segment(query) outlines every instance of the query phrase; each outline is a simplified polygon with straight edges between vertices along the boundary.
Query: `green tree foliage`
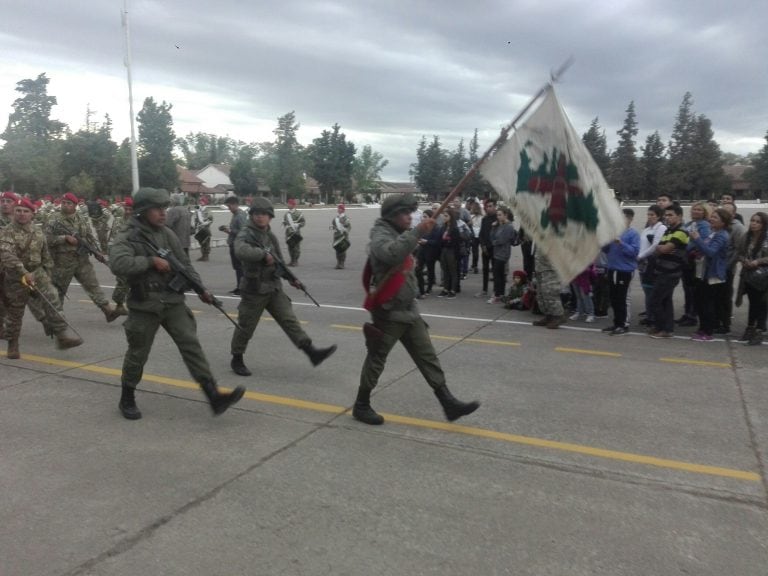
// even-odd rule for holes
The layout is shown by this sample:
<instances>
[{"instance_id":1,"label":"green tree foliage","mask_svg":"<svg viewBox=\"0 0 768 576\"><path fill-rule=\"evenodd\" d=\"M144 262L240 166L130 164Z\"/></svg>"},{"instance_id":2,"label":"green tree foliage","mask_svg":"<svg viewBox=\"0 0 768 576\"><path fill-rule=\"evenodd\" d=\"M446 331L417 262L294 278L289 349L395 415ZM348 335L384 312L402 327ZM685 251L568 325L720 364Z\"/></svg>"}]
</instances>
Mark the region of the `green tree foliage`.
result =
<instances>
[{"instance_id":1,"label":"green tree foliage","mask_svg":"<svg viewBox=\"0 0 768 576\"><path fill-rule=\"evenodd\" d=\"M768 195L768 133L767 131L765 137L766 143L762 148L752 159L751 164L751 168L745 173L745 177L749 180L753 193L757 197L763 198Z\"/></svg>"},{"instance_id":2,"label":"green tree foliage","mask_svg":"<svg viewBox=\"0 0 768 576\"><path fill-rule=\"evenodd\" d=\"M417 161L411 165L410 173L421 192L431 200L441 199L449 192L448 172L447 168L448 164L446 152L441 148L439 136L434 136L431 142L427 144L426 137L422 137L417 153Z\"/></svg>"},{"instance_id":3,"label":"green tree foliage","mask_svg":"<svg viewBox=\"0 0 768 576\"><path fill-rule=\"evenodd\" d=\"M617 148L612 156L609 173L609 181L619 198L625 199L638 197L641 179L640 168L637 156L637 149L635 141L638 132L634 101L631 101L626 110L626 117L622 129L616 132L620 138Z\"/></svg>"},{"instance_id":4,"label":"green tree foliage","mask_svg":"<svg viewBox=\"0 0 768 576\"><path fill-rule=\"evenodd\" d=\"M314 139L312 144L307 148L307 157L310 162L310 173L318 182L321 194L321 200L327 203L334 197L338 195L347 200L351 200L353 164L356 150L354 144L346 141L346 135L341 132L339 124L334 124L331 130L324 130L319 138Z\"/></svg>"},{"instance_id":5,"label":"green tree foliage","mask_svg":"<svg viewBox=\"0 0 768 576\"><path fill-rule=\"evenodd\" d=\"M0 136L6 143L0 154L0 168L4 176L3 186L12 188L21 193L28 193L34 196L60 191L60 164L62 151L60 138L66 132L66 125L50 117L52 108L57 102L55 96L48 96L47 89L49 81L45 74L41 74L35 79L27 79L17 82L16 91L23 94L13 102L13 111L10 115L6 129Z\"/></svg>"},{"instance_id":6,"label":"green tree foliage","mask_svg":"<svg viewBox=\"0 0 768 576\"><path fill-rule=\"evenodd\" d=\"M449 187L452 189L459 183L469 169L469 163L463 139L461 139L456 149L448 155L447 166L448 173L447 178Z\"/></svg>"},{"instance_id":7,"label":"green tree foliage","mask_svg":"<svg viewBox=\"0 0 768 576\"><path fill-rule=\"evenodd\" d=\"M232 165L238 157L238 143L231 138L200 132L189 134L183 138L177 139L176 144L181 151L187 168L191 170L199 170L210 164L225 164Z\"/></svg>"},{"instance_id":8,"label":"green tree foliage","mask_svg":"<svg viewBox=\"0 0 768 576\"><path fill-rule=\"evenodd\" d=\"M353 178L358 192L364 195L373 196L377 194L380 188L379 182L381 171L388 165L388 161L379 153L373 151L371 146L365 145L359 155L355 157L353 164Z\"/></svg>"},{"instance_id":9,"label":"green tree foliage","mask_svg":"<svg viewBox=\"0 0 768 576\"><path fill-rule=\"evenodd\" d=\"M130 140L126 137L118 148L115 155L115 169L113 191L116 196L126 196L131 194L133 187L132 176Z\"/></svg>"},{"instance_id":10,"label":"green tree foliage","mask_svg":"<svg viewBox=\"0 0 768 576\"><path fill-rule=\"evenodd\" d=\"M178 186L178 176L173 153L175 138L171 113L172 105L164 102L157 104L152 97L147 97L138 115L139 141L139 172L141 185L146 187L163 188L173 192Z\"/></svg>"},{"instance_id":11,"label":"green tree foliage","mask_svg":"<svg viewBox=\"0 0 768 576\"><path fill-rule=\"evenodd\" d=\"M605 177L609 176L610 164L610 158L607 147L607 141L604 129L601 128L598 117L594 117L587 132L582 135L582 140Z\"/></svg>"},{"instance_id":12,"label":"green tree foliage","mask_svg":"<svg viewBox=\"0 0 768 576\"><path fill-rule=\"evenodd\" d=\"M692 192L692 183L694 178L693 145L695 134L695 116L693 110L693 98L691 92L686 92L677 112L672 134L668 147L668 160L665 171L664 180L665 191L669 193L676 199L691 198Z\"/></svg>"},{"instance_id":13,"label":"green tree foliage","mask_svg":"<svg viewBox=\"0 0 768 576\"><path fill-rule=\"evenodd\" d=\"M94 195L95 187L95 182L93 178L83 170L80 173L67 179L66 184L66 189L81 198L92 199L96 196Z\"/></svg>"},{"instance_id":14,"label":"green tree foliage","mask_svg":"<svg viewBox=\"0 0 768 576\"><path fill-rule=\"evenodd\" d=\"M648 135L645 145L641 149L643 155L640 161L641 173L641 198L655 198L663 191L661 182L666 160L664 155L665 147L657 130L652 134Z\"/></svg>"},{"instance_id":15,"label":"green tree foliage","mask_svg":"<svg viewBox=\"0 0 768 576\"><path fill-rule=\"evenodd\" d=\"M694 122L694 137L692 151L693 178L691 182L692 198L696 199L719 198L720 194L730 190L730 182L724 173L722 154L718 144L714 139L714 133L711 126L711 121L702 114L697 116Z\"/></svg>"},{"instance_id":16,"label":"green tree foliage","mask_svg":"<svg viewBox=\"0 0 768 576\"><path fill-rule=\"evenodd\" d=\"M292 111L278 118L278 126L273 132L276 136L273 146L269 151L270 156L264 166L269 170L269 185L273 196L283 201L292 198L301 199L305 192L304 164L303 147L298 143L296 135L300 125L296 121L295 112Z\"/></svg>"},{"instance_id":17,"label":"green tree foliage","mask_svg":"<svg viewBox=\"0 0 768 576\"><path fill-rule=\"evenodd\" d=\"M245 145L240 148L236 159L232 165L230 173L230 178L234 186L235 195L242 197L259 195L259 179L257 175L257 168L256 157L258 153L258 149L257 145Z\"/></svg>"},{"instance_id":18,"label":"green tree foliage","mask_svg":"<svg viewBox=\"0 0 768 576\"><path fill-rule=\"evenodd\" d=\"M85 173L90 179L91 183L90 190L82 195L86 197L111 197L114 193L116 178L116 156L118 148L116 143L112 140L110 132L111 124L108 118L102 126L93 131L81 130L69 136L63 144L63 152L61 168L62 179L67 183L67 189L73 190L68 181Z\"/></svg>"},{"instance_id":19,"label":"green tree foliage","mask_svg":"<svg viewBox=\"0 0 768 576\"><path fill-rule=\"evenodd\" d=\"M497 199L497 193L489 183L481 177L480 170L476 170L466 185L461 195L465 198L473 197L481 199L486 198ZM469 145L467 164L469 169L475 165L479 159L479 148L478 131L476 128Z\"/></svg>"}]
</instances>

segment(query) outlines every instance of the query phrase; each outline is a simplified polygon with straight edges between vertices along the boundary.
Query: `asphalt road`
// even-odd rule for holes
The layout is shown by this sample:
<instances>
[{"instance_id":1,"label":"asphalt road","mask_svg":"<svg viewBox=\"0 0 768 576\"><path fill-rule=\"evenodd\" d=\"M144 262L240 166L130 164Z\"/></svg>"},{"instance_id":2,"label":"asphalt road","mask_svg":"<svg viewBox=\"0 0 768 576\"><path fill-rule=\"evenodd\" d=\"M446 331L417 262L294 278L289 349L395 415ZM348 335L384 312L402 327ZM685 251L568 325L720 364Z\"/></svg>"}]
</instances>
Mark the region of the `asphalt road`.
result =
<instances>
[{"instance_id":1,"label":"asphalt road","mask_svg":"<svg viewBox=\"0 0 768 576\"><path fill-rule=\"evenodd\" d=\"M309 211L299 275L322 306L314 307L300 292L288 287L300 320L317 345L339 344L339 352L315 369L270 318L263 319L245 357L255 376L240 379L228 369L232 324L194 297L188 297L210 362L221 386L248 385L246 398L222 417L213 417L168 336L159 333L137 399L145 418L129 423L116 410L125 340L119 321L109 325L77 285L72 287L64 311L88 343L70 351L58 351L29 313L25 319L21 361L0 360L0 575L126 575L665 575L670 574L764 576L768 565L768 500L765 463L768 444L768 375L765 347L748 347L732 341L692 342L681 329L673 340L651 340L635 327L626 337L600 334L608 319L592 325L570 322L558 331L533 327L531 314L506 310L471 295L479 290L479 276L469 275L457 300L427 299L420 304L455 396L483 402L478 412L452 425L444 421L438 403L402 348L395 348L372 402L388 421L383 427L367 427L349 416L364 355L361 277L367 234L377 210L349 208L353 231L347 270L336 270L330 239L331 209ZM215 248L210 262L196 265L206 283L235 315L234 277L225 248ZM737 309L733 332L743 331L745 307ZM107 270L97 264L104 285L114 284ZM639 309L640 286L633 286L635 314Z\"/></svg>"}]
</instances>

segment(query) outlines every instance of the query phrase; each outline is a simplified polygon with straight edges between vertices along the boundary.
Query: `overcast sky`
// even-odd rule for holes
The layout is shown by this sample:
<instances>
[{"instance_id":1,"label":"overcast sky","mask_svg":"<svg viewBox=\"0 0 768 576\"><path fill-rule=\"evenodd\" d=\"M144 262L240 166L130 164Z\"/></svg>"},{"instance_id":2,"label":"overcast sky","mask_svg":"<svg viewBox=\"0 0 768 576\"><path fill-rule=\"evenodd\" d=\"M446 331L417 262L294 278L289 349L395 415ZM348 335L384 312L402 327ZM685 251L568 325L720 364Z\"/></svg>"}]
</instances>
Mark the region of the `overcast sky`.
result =
<instances>
[{"instance_id":1,"label":"overcast sky","mask_svg":"<svg viewBox=\"0 0 768 576\"><path fill-rule=\"evenodd\" d=\"M575 61L556 90L576 130L582 134L597 115L613 148L629 102L634 99L640 132L638 146L656 129L667 142L684 92L693 93L695 111L709 116L722 150L741 154L761 149L768 126L768 33L768 3L764 0L579 0L377 0L317 1L207 0L129 0L135 113L148 95L171 103L176 135L202 131L250 142L272 140L277 117L294 109L301 126L298 139L305 145L336 122L359 149L367 144L390 160L383 179L406 180L421 136L439 135L447 148L454 148L462 136L467 142L477 127L483 151L561 63L573 54ZM124 0L0 0L0 113L10 114L17 81L45 72L50 79L49 92L59 100L52 114L75 130L84 126L87 106L96 112L97 121L110 114L117 142L130 134L121 16Z\"/></svg>"}]
</instances>

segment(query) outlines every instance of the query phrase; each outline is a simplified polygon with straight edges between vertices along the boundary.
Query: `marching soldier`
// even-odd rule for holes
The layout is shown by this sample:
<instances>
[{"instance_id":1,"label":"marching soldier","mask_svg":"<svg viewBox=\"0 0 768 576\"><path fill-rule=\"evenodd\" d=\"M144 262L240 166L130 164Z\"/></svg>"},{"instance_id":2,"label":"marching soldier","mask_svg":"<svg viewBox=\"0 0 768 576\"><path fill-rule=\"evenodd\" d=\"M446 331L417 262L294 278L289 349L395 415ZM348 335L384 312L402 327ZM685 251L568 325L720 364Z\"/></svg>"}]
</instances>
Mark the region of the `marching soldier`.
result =
<instances>
[{"instance_id":1,"label":"marching soldier","mask_svg":"<svg viewBox=\"0 0 768 576\"><path fill-rule=\"evenodd\" d=\"M200 385L215 415L219 415L242 398L245 389L239 385L230 393L220 392L197 336L196 322L190 309L186 306L184 292L173 288L175 276L168 261L160 256L156 248L169 250L184 266L187 274L199 281L199 276L192 267L175 234L165 226L166 210L170 202L168 191L141 187L134 196L134 215L115 240L110 250L110 264L116 276L126 278L130 288L128 300L128 318L124 324L128 345L122 368L122 392L118 410L127 419L136 420L142 417L135 400L135 390L139 383L157 331L161 325L176 344L191 375ZM214 297L206 291L200 294L200 299L210 305Z\"/></svg>"},{"instance_id":2,"label":"marching soldier","mask_svg":"<svg viewBox=\"0 0 768 576\"><path fill-rule=\"evenodd\" d=\"M29 199L20 198L14 208L13 222L0 231L0 261L4 274L4 291L8 305L6 325L6 338L8 342L7 359L20 359L19 342L25 306L29 305L30 309L37 320L42 322L47 334L54 334L58 349L66 349L78 346L83 343L82 339L69 332L67 323L61 312L61 306L56 292L52 289L48 275L53 266L53 262L47 248L46 239L41 229L34 225L33 221L35 206Z\"/></svg>"},{"instance_id":3,"label":"marching soldier","mask_svg":"<svg viewBox=\"0 0 768 576\"><path fill-rule=\"evenodd\" d=\"M196 261L208 262L211 250L211 241L212 235L210 227L213 222L213 218L207 206L201 204L195 206L193 214L194 237L201 249L201 255Z\"/></svg>"},{"instance_id":4,"label":"marching soldier","mask_svg":"<svg viewBox=\"0 0 768 576\"><path fill-rule=\"evenodd\" d=\"M12 223L14 206L18 202L18 198L13 192L7 191L0 194L0 230L1 230ZM7 312L7 303L4 290L3 269L0 265L0 339L5 339L5 327Z\"/></svg>"},{"instance_id":5,"label":"marching soldier","mask_svg":"<svg viewBox=\"0 0 768 576\"><path fill-rule=\"evenodd\" d=\"M89 257L89 247L95 251L94 255L101 263L106 263L106 258L96 245L96 240L89 220L77 211L77 199L73 193L66 193L62 198L60 212L52 217L46 228L47 239L55 265L52 281L59 292L59 299L63 300L73 277L76 278L91 299L103 312L108 323L121 316L110 305L101 288Z\"/></svg>"},{"instance_id":6,"label":"marching soldier","mask_svg":"<svg viewBox=\"0 0 768 576\"><path fill-rule=\"evenodd\" d=\"M111 215L110 211L104 206L100 200L86 202L88 213L93 229L98 240L98 246L100 251L104 253L108 253L108 244L110 228L109 226Z\"/></svg>"},{"instance_id":7,"label":"marching soldier","mask_svg":"<svg viewBox=\"0 0 768 576\"><path fill-rule=\"evenodd\" d=\"M364 324L367 353L361 372L359 389L353 409L353 418L370 425L382 425L385 419L370 406L370 396L383 370L389 353L398 341L402 343L433 390L443 408L447 419L452 421L475 411L480 406L478 401L466 403L457 400L448 389L445 376L430 338L426 324L420 315L416 300L418 292L416 279L413 270L413 253L420 237L430 232L435 227L435 220L425 216L416 228L411 229L411 215L418 203L412 194L389 196L382 204L381 215L370 231L369 259L364 276L376 288L367 296L365 306L371 313L373 322Z\"/></svg>"},{"instance_id":8,"label":"marching soldier","mask_svg":"<svg viewBox=\"0 0 768 576\"><path fill-rule=\"evenodd\" d=\"M535 276L537 284L537 303L545 317L533 322L533 326L543 326L550 329L557 329L568 320L560 296L562 284L557 273L548 258L541 252L540 248L536 246L534 255L535 259Z\"/></svg>"},{"instance_id":9,"label":"marching soldier","mask_svg":"<svg viewBox=\"0 0 768 576\"><path fill-rule=\"evenodd\" d=\"M234 331L231 343L232 362L231 367L236 374L248 377L251 373L244 363L243 355L263 313L265 308L295 345L305 352L314 366L319 365L337 349L335 345L325 348L315 348L294 314L290 300L283 290L277 267L282 258L278 241L270 229L270 222L274 215L273 206L267 198L257 197L253 201L249 210L249 220L247 225L238 235L235 241L235 254L242 264L244 276L240 285L241 302L238 307L238 321L242 329Z\"/></svg>"},{"instance_id":10,"label":"marching soldier","mask_svg":"<svg viewBox=\"0 0 768 576\"><path fill-rule=\"evenodd\" d=\"M113 212L115 215L108 243L110 248L119 233L127 227L127 223L133 215L133 198L129 196L124 199L121 209ZM112 295L112 299L116 306L115 313L122 315L128 314L125 304L128 293L128 285L123 277L116 276L116 283Z\"/></svg>"},{"instance_id":11,"label":"marching soldier","mask_svg":"<svg viewBox=\"0 0 768 576\"><path fill-rule=\"evenodd\" d=\"M283 220L283 226L285 227L286 243L289 251L290 259L289 266L297 266L301 251L300 247L303 237L300 230L306 225L306 221L302 213L296 209L296 199L288 199L287 202L289 209L285 214Z\"/></svg>"},{"instance_id":12,"label":"marching soldier","mask_svg":"<svg viewBox=\"0 0 768 576\"><path fill-rule=\"evenodd\" d=\"M337 214L333 220L331 225L331 229L333 233L332 241L332 245L336 253L337 263L335 269L344 269L347 251L350 246L349 235L351 231L351 222L346 213L344 204L339 204L337 208Z\"/></svg>"}]
</instances>

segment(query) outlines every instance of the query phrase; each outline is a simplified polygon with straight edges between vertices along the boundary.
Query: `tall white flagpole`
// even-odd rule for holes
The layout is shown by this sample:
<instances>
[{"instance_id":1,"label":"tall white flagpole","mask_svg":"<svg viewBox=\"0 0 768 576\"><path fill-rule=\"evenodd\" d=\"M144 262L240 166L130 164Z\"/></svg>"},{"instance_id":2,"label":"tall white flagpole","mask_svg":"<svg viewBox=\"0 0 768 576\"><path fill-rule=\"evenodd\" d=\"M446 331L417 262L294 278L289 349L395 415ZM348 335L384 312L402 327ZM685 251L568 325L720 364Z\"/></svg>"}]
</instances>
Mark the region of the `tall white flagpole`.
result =
<instances>
[{"instance_id":1,"label":"tall white flagpole","mask_svg":"<svg viewBox=\"0 0 768 576\"><path fill-rule=\"evenodd\" d=\"M129 25L128 10L128 6L129 0L124 0L124 9L122 13L122 22L125 34L125 54L124 63L127 70L127 76L129 100L130 122L131 136L130 140L131 160L132 191L135 195L139 188L139 177L137 155L137 150L135 128L135 122L133 102L131 66L131 51Z\"/></svg>"}]
</instances>

